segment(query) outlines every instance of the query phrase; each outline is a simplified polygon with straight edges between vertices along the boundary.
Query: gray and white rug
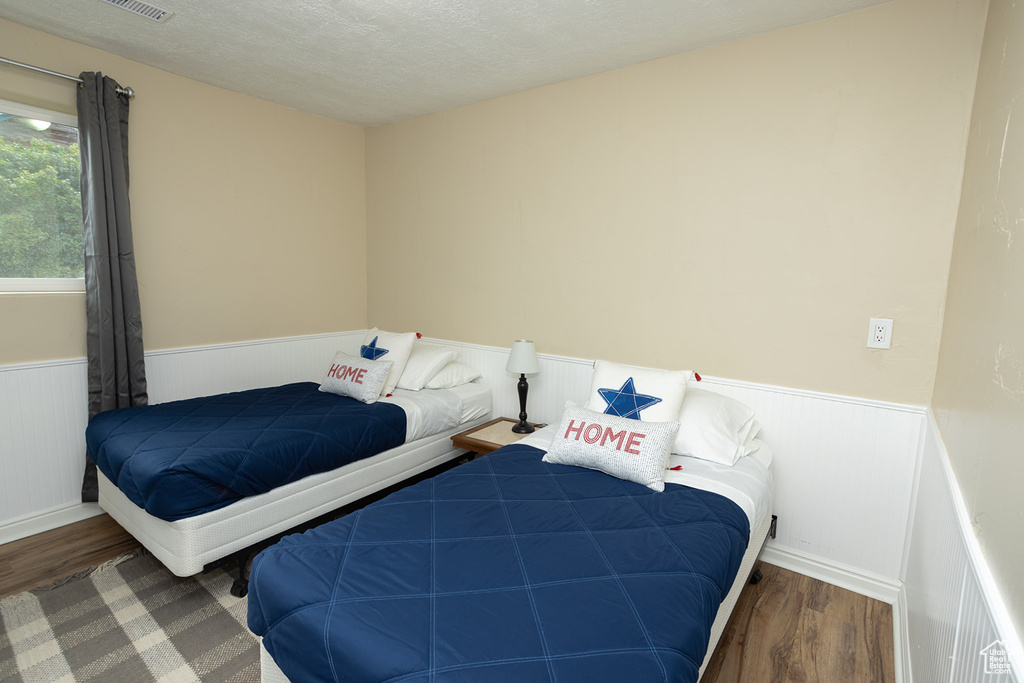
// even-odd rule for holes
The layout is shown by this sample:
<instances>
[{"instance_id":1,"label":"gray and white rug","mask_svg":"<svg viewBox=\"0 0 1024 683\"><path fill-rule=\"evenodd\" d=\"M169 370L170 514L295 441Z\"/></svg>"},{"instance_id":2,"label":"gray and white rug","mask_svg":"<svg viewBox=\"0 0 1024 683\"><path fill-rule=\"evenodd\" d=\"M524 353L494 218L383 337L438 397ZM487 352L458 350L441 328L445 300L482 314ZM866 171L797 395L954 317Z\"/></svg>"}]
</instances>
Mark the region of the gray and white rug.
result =
<instances>
[{"instance_id":1,"label":"gray and white rug","mask_svg":"<svg viewBox=\"0 0 1024 683\"><path fill-rule=\"evenodd\" d=\"M231 577L223 570L187 578L176 577L148 553L113 561L87 575L49 589L24 593L0 600L0 682L153 681L172 683L195 681L254 682L259 680L258 640L246 627L246 599L230 596Z\"/></svg>"}]
</instances>

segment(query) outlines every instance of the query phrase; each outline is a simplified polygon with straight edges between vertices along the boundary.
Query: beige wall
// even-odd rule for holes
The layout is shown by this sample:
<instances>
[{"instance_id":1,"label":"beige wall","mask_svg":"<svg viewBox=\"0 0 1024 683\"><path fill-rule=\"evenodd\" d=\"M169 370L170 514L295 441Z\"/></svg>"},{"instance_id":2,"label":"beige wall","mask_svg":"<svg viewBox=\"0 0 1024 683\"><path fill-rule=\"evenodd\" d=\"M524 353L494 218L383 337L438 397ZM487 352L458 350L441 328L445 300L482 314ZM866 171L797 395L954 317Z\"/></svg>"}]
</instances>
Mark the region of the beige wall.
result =
<instances>
[{"instance_id":1,"label":"beige wall","mask_svg":"<svg viewBox=\"0 0 1024 683\"><path fill-rule=\"evenodd\" d=\"M535 340L540 351L660 366L694 368L712 375L918 404L931 397L948 265L985 7L985 0L898 0L876 8L367 130L369 323L385 328L416 329L430 335L497 345L525 336ZM895 318L894 344L890 352L866 349L869 317Z\"/></svg>"},{"instance_id":2,"label":"beige wall","mask_svg":"<svg viewBox=\"0 0 1024 683\"><path fill-rule=\"evenodd\" d=\"M1020 489L1024 476L1024 107L1020 101L1024 80L1024 8L1008 2L992 2L985 35L954 246L933 406L974 529L1020 633L1024 631L1024 546L1021 542L1024 502Z\"/></svg>"},{"instance_id":3,"label":"beige wall","mask_svg":"<svg viewBox=\"0 0 1024 683\"><path fill-rule=\"evenodd\" d=\"M366 326L365 166L364 130L176 76L0 19L0 45L5 57L70 74L99 70L138 91L131 105L130 156L133 223L146 349L154 349L355 329ZM84 294L1 295L0 300L0 364L85 355ZM3 66L0 70L0 97L74 113L74 84Z\"/></svg>"}]
</instances>

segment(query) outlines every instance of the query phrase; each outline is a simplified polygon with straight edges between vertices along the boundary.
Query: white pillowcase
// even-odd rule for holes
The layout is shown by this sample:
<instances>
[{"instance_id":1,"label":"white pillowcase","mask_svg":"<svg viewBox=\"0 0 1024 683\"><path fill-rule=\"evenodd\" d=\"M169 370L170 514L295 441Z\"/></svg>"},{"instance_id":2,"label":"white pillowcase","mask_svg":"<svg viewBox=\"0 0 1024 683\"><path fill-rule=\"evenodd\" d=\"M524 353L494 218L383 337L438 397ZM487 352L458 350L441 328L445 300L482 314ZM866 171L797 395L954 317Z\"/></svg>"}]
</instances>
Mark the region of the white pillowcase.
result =
<instances>
[{"instance_id":1,"label":"white pillowcase","mask_svg":"<svg viewBox=\"0 0 1024 683\"><path fill-rule=\"evenodd\" d=\"M416 338L416 333L393 333L381 331L374 327L367 332L361 345L359 355L363 358L371 360L390 360L393 364L384 386L381 391L381 395L390 395L397 385L406 365Z\"/></svg>"},{"instance_id":2,"label":"white pillowcase","mask_svg":"<svg viewBox=\"0 0 1024 683\"><path fill-rule=\"evenodd\" d=\"M595 365L588 402L585 407L589 410L649 422L677 421L688 382L693 375L692 371L672 371L619 364L598 360Z\"/></svg>"},{"instance_id":3,"label":"white pillowcase","mask_svg":"<svg viewBox=\"0 0 1024 683\"><path fill-rule=\"evenodd\" d=\"M458 361L452 361L445 366L424 385L424 388L431 389L449 389L472 382L482 376L480 372L474 368Z\"/></svg>"},{"instance_id":4,"label":"white pillowcase","mask_svg":"<svg viewBox=\"0 0 1024 683\"><path fill-rule=\"evenodd\" d=\"M392 361L375 361L349 355L343 352L337 352L326 375L319 388L321 391L354 398L364 403L372 404L379 398L381 390L392 367Z\"/></svg>"},{"instance_id":5,"label":"white pillowcase","mask_svg":"<svg viewBox=\"0 0 1024 683\"><path fill-rule=\"evenodd\" d=\"M670 455L670 448L679 427L679 422L651 422L635 420L582 409L573 402L567 401L557 432L554 435L549 449L542 459L546 462L578 466L601 471L612 476L641 484L659 492L664 490L665 469Z\"/></svg>"},{"instance_id":6,"label":"white pillowcase","mask_svg":"<svg viewBox=\"0 0 1024 683\"><path fill-rule=\"evenodd\" d=\"M749 454L754 448L752 443L760 428L752 409L736 400L692 385L686 392L679 415L680 427L672 449L673 453L691 456L731 466L741 457Z\"/></svg>"},{"instance_id":7,"label":"white pillowcase","mask_svg":"<svg viewBox=\"0 0 1024 683\"><path fill-rule=\"evenodd\" d=\"M457 359L458 351L453 348L416 341L413 346L411 353L397 385L398 388L415 391L419 390L443 368L449 363Z\"/></svg>"}]
</instances>

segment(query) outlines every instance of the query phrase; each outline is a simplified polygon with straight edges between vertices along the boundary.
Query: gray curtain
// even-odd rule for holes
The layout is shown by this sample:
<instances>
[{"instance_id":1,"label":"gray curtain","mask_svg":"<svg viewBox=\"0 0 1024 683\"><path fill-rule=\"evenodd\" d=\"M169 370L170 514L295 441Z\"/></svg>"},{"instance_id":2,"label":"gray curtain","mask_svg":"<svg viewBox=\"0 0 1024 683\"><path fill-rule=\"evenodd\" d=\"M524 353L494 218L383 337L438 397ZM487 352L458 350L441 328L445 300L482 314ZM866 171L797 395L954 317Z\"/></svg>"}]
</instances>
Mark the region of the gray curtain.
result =
<instances>
[{"instance_id":1,"label":"gray curtain","mask_svg":"<svg viewBox=\"0 0 1024 683\"><path fill-rule=\"evenodd\" d=\"M141 315L134 257L130 215L128 157L128 97L117 95L118 83L98 73L82 72L77 97L81 166L81 192L85 230L85 283L86 291L89 419L105 410L146 404L148 400L144 361ZM95 502L98 496L96 466L87 456L82 492L82 502Z\"/></svg>"}]
</instances>

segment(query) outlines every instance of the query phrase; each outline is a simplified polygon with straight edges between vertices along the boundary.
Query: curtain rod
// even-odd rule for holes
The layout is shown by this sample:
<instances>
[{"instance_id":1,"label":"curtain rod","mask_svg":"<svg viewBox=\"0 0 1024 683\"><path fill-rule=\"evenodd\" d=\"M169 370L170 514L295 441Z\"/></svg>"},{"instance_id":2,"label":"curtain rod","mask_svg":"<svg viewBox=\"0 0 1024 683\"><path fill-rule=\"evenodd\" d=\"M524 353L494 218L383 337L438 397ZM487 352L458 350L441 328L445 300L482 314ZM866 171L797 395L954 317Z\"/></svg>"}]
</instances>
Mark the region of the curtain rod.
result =
<instances>
[{"instance_id":1,"label":"curtain rod","mask_svg":"<svg viewBox=\"0 0 1024 683\"><path fill-rule=\"evenodd\" d=\"M77 77L68 75L1 57L0 62L6 64L64 79L75 82L82 83L82 79ZM130 87L125 87L118 86L115 92L119 95L124 95L131 99L135 97L135 91Z\"/></svg>"}]
</instances>

